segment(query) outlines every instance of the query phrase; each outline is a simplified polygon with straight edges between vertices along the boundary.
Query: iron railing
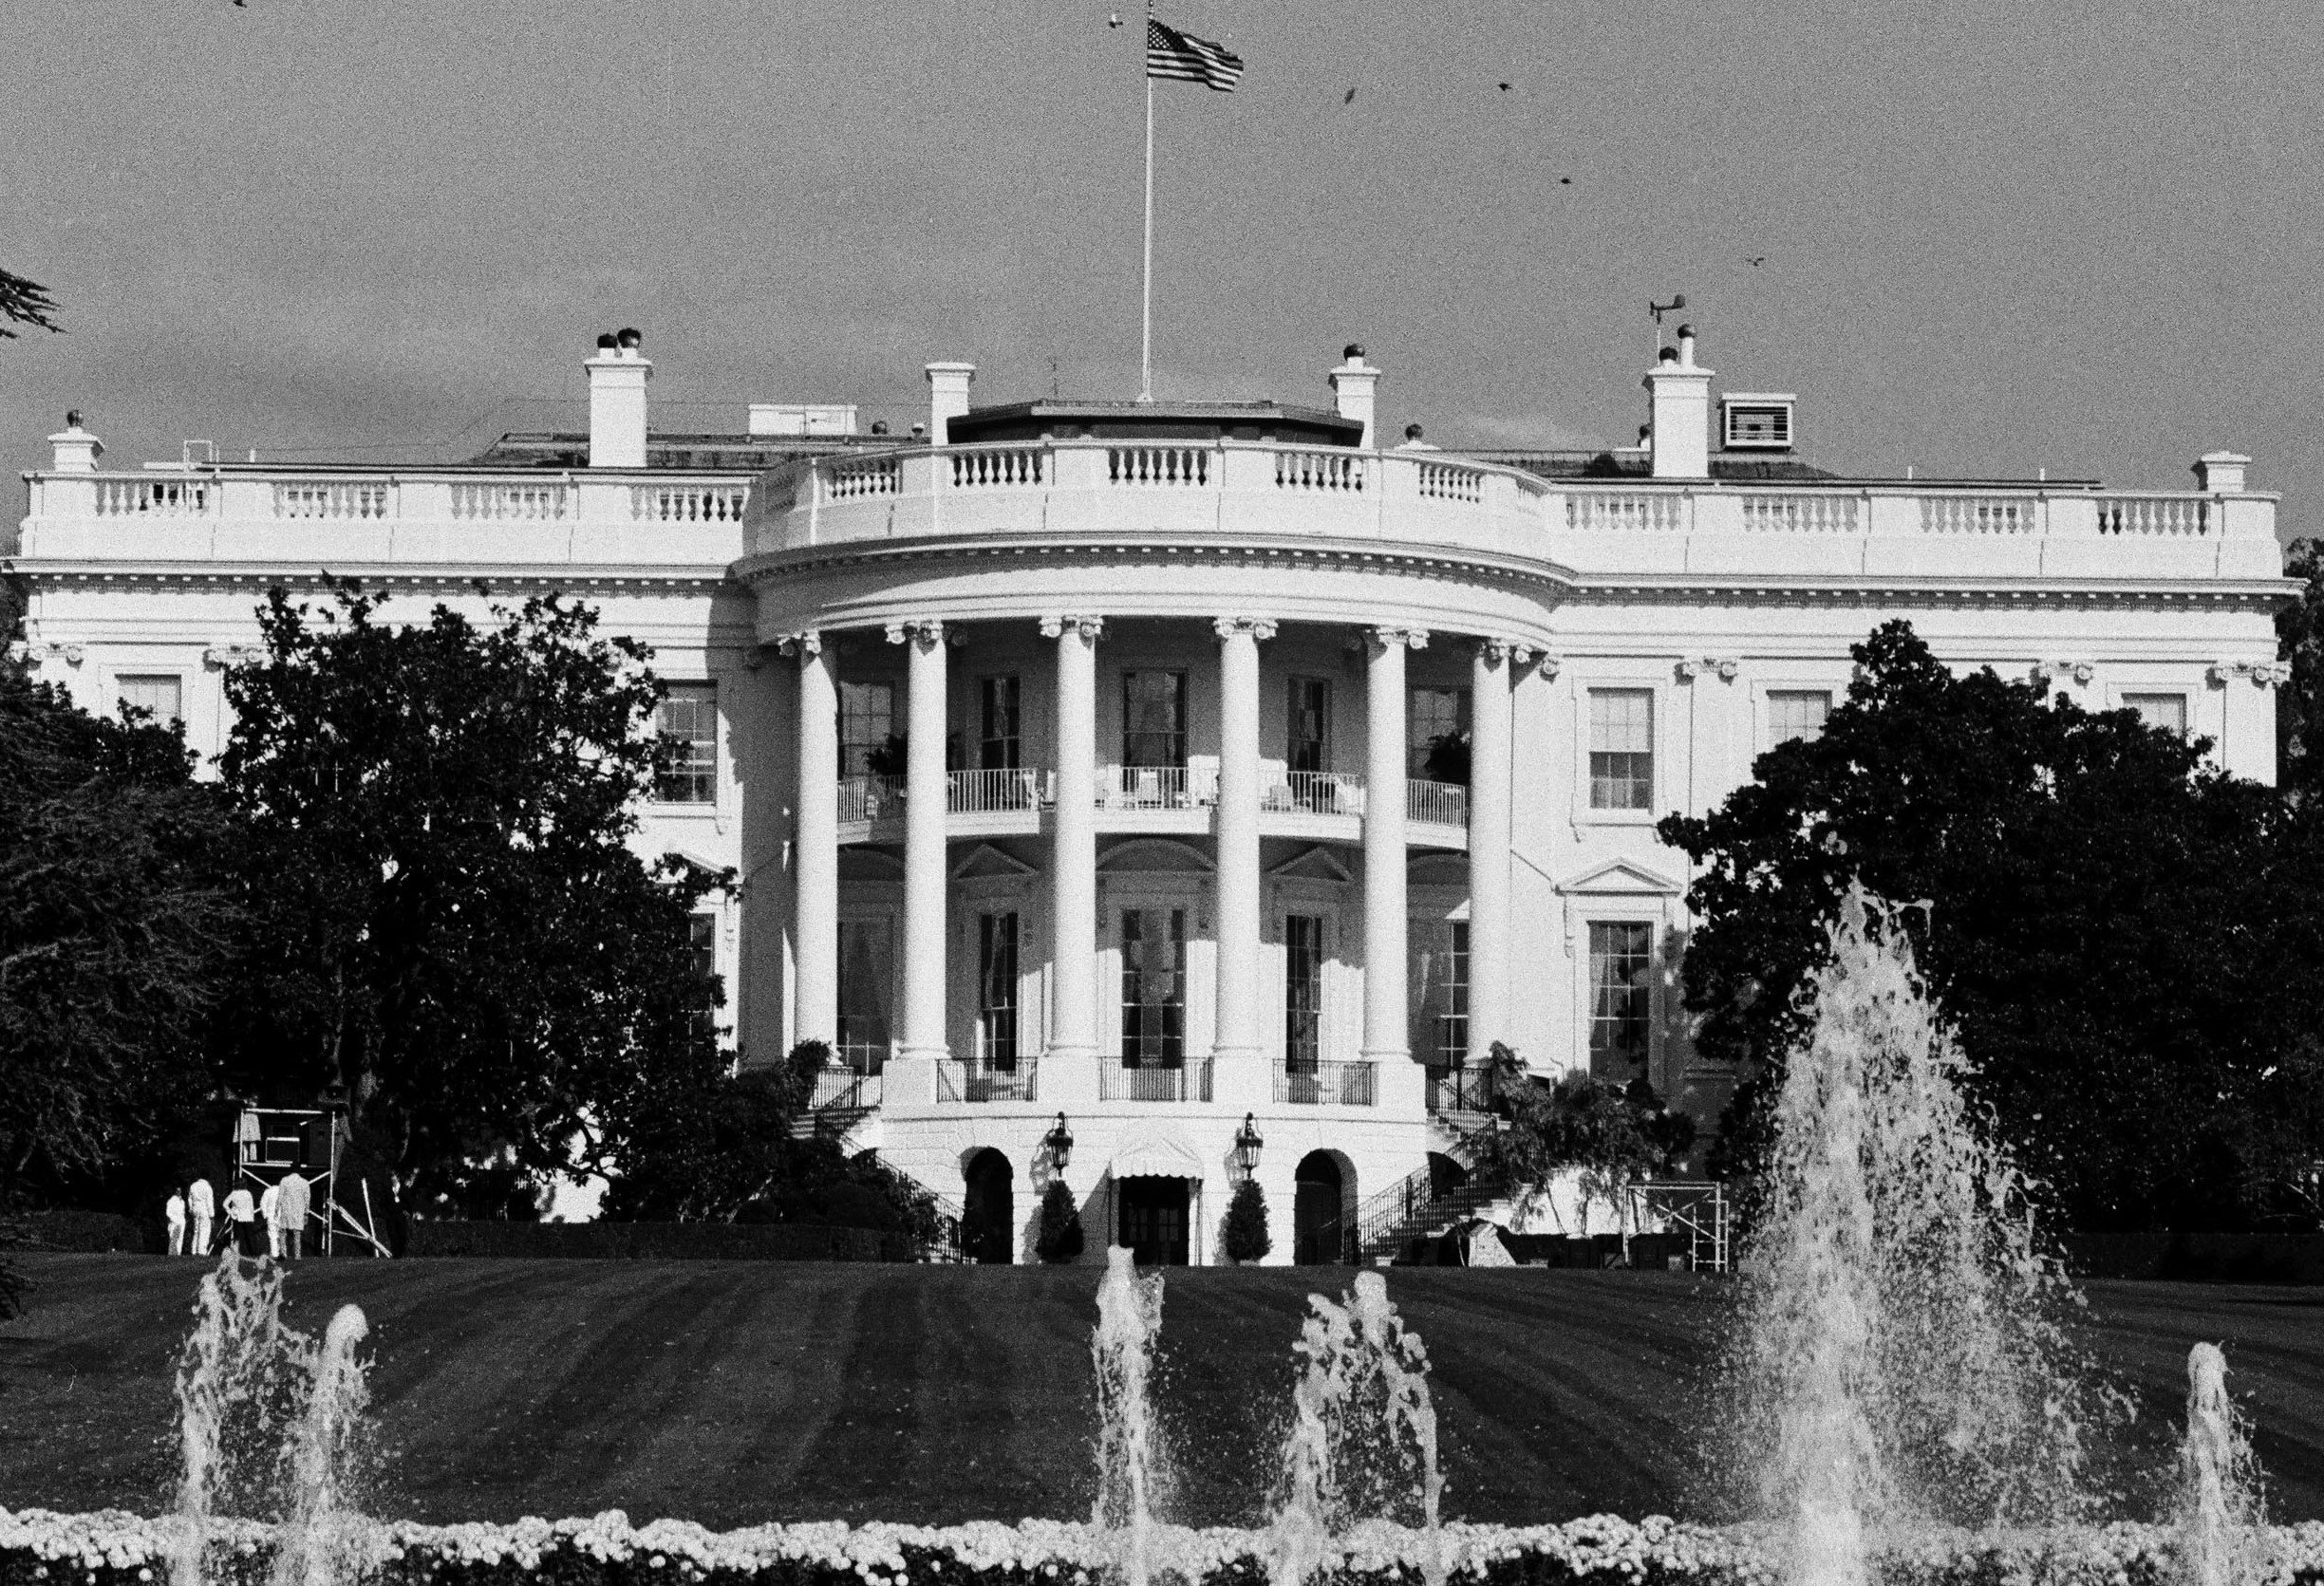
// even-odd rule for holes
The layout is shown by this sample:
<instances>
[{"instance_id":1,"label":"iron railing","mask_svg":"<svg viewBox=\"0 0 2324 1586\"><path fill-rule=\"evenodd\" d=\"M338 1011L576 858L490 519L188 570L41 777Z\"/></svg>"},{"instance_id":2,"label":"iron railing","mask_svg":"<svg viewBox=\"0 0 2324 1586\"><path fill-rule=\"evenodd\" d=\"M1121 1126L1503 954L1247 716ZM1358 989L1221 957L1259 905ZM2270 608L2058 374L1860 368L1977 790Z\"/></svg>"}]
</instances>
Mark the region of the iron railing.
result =
<instances>
[{"instance_id":1,"label":"iron railing","mask_svg":"<svg viewBox=\"0 0 2324 1586\"><path fill-rule=\"evenodd\" d=\"M1054 779L1043 772L1028 769L957 771L947 776L947 811L952 813L1027 812L1037 811L1054 800Z\"/></svg>"},{"instance_id":2,"label":"iron railing","mask_svg":"<svg viewBox=\"0 0 2324 1586\"><path fill-rule=\"evenodd\" d=\"M1112 765L1101 768L1098 782L1099 806L1111 810L1186 810L1209 807L1216 803L1216 772L1211 768L1191 771L1189 767Z\"/></svg>"},{"instance_id":3,"label":"iron railing","mask_svg":"<svg viewBox=\"0 0 2324 1586\"><path fill-rule=\"evenodd\" d=\"M839 784L837 819L842 825L900 816L903 807L904 779L891 776L854 776L842 779Z\"/></svg>"},{"instance_id":4,"label":"iron railing","mask_svg":"<svg viewBox=\"0 0 2324 1586\"><path fill-rule=\"evenodd\" d=\"M1429 1113L1490 1111L1498 1094L1495 1070L1485 1066L1432 1066L1426 1070L1426 1107Z\"/></svg>"},{"instance_id":5,"label":"iron railing","mask_svg":"<svg viewBox=\"0 0 2324 1586\"><path fill-rule=\"evenodd\" d=\"M1037 1100L1038 1058L1020 1057L1008 1068L974 1063L966 1065L964 1081L965 1100L971 1103L1001 1102L1032 1102Z\"/></svg>"},{"instance_id":6,"label":"iron railing","mask_svg":"<svg viewBox=\"0 0 2324 1586\"><path fill-rule=\"evenodd\" d=\"M1126 1067L1117 1062L1099 1063L1099 1100L1163 1103L1209 1102L1212 1098L1211 1067L1209 1058L1195 1058L1171 1066L1151 1065Z\"/></svg>"},{"instance_id":7,"label":"iron railing","mask_svg":"<svg viewBox=\"0 0 2324 1586\"><path fill-rule=\"evenodd\" d=\"M1263 807L1273 812L1298 812L1319 814L1360 815L1364 809L1364 784L1360 774L1297 771L1283 774L1282 779L1265 786L1262 793Z\"/></svg>"},{"instance_id":8,"label":"iron railing","mask_svg":"<svg viewBox=\"0 0 2324 1586\"><path fill-rule=\"evenodd\" d=\"M1279 1103L1305 1105L1375 1106L1377 1064L1369 1061L1327 1061L1299 1062L1280 1061L1274 1068L1274 1099Z\"/></svg>"},{"instance_id":9,"label":"iron railing","mask_svg":"<svg viewBox=\"0 0 2324 1586\"><path fill-rule=\"evenodd\" d=\"M1415 778L1407 781L1407 820L1413 823L1446 826L1467 826L1469 793L1468 787Z\"/></svg>"}]
</instances>

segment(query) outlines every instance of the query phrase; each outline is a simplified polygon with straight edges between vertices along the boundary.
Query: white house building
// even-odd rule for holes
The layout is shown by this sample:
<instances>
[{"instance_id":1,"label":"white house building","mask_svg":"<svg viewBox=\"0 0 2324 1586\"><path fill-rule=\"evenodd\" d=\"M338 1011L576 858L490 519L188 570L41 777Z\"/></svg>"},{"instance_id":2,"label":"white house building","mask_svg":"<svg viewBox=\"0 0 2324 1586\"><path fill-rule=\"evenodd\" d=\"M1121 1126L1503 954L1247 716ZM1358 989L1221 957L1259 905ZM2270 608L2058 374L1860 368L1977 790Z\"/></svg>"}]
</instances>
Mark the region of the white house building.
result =
<instances>
[{"instance_id":1,"label":"white house building","mask_svg":"<svg viewBox=\"0 0 2324 1586\"><path fill-rule=\"evenodd\" d=\"M77 419L57 436L4 565L28 593L26 654L92 710L130 700L179 718L205 756L224 746L222 671L251 651L264 588L333 572L390 589L407 612L554 588L598 604L609 627L650 643L671 689L663 722L691 752L646 813L641 843L740 873L740 895L697 919L745 1062L820 1037L838 1062L818 1097L833 1127L966 1208L971 1240L990 1257L1022 1259L1060 1130L1075 1142L1063 1172L1095 1233L1164 1259L1211 1261L1242 1137L1276 1219L1274 1259L1334 1259L1394 1224L1389 1209L1477 1104L1476 1062L1500 1039L1546 1072L1585 1066L1715 1116L1733 1076L1691 1053L1677 989L1687 869L1652 823L1715 806L1774 741L1814 731L1849 679L1848 645L1902 615L1953 664L2039 677L2090 707L2130 707L2210 739L2227 770L2274 777L2274 607L2285 598L2272 496L2244 489L2246 457L2208 454L2189 493L2119 494L2088 481L1839 479L1796 461L1793 397L1715 391L1685 329L1648 375L1651 441L1607 455L1456 454L1374 434L1376 369L1355 346L1328 376L1331 404L1048 401L973 407L970 364L931 363L926 432L860 434L853 408L754 405L742 433L678 436L648 430L648 363L628 331L589 359L590 435L508 437L474 463L424 468L180 461L113 470Z\"/></svg>"}]
</instances>

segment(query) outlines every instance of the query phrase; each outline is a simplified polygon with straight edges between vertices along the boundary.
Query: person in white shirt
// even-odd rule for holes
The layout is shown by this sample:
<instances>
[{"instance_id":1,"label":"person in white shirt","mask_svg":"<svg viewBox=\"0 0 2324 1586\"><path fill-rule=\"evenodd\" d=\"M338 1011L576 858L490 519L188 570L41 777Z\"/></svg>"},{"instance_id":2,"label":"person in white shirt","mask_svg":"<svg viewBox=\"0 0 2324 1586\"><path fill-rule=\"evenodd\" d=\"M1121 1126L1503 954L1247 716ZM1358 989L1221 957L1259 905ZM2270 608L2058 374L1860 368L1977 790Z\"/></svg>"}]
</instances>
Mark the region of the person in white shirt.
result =
<instances>
[{"instance_id":1,"label":"person in white shirt","mask_svg":"<svg viewBox=\"0 0 2324 1586\"><path fill-rule=\"evenodd\" d=\"M187 1227L187 1205L183 1193L174 1186L164 1205L166 1246L166 1253L173 1257L184 1254Z\"/></svg>"},{"instance_id":2,"label":"person in white shirt","mask_svg":"<svg viewBox=\"0 0 2324 1586\"><path fill-rule=\"evenodd\" d=\"M188 1187L186 1201L190 1228L189 1254L205 1257L213 1253L212 1231L216 1207L212 1186L206 1179L197 1177Z\"/></svg>"},{"instance_id":3,"label":"person in white shirt","mask_svg":"<svg viewBox=\"0 0 2324 1586\"><path fill-rule=\"evenodd\" d=\"M283 1254L282 1235L279 1211L280 1192L279 1185L269 1185L260 1195L257 1205L258 1215L264 1225L264 1233L268 1256L278 1259Z\"/></svg>"},{"instance_id":4,"label":"person in white shirt","mask_svg":"<svg viewBox=\"0 0 2324 1586\"><path fill-rule=\"evenodd\" d=\"M303 1253L303 1236L309 1214L310 1195L309 1183L301 1173L293 1171L285 1176L278 1186L277 1213L280 1232L280 1254L290 1259L300 1259Z\"/></svg>"},{"instance_id":5,"label":"person in white shirt","mask_svg":"<svg viewBox=\"0 0 2324 1586\"><path fill-rule=\"evenodd\" d=\"M234 1248L242 1256L255 1258L262 1253L258 1239L256 1205L247 1187L237 1183L226 1197L221 1209L228 1222L228 1233Z\"/></svg>"}]
</instances>

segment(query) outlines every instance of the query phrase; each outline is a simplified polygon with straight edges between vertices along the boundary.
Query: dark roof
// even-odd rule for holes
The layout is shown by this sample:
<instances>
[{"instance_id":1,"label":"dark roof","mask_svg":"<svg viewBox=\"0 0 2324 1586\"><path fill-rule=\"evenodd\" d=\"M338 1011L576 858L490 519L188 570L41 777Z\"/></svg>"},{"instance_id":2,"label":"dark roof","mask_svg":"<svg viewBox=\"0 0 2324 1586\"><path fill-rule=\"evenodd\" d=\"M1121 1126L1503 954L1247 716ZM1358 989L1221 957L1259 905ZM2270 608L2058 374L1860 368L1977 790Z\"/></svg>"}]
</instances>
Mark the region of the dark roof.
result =
<instances>
[{"instance_id":1,"label":"dark roof","mask_svg":"<svg viewBox=\"0 0 2324 1586\"><path fill-rule=\"evenodd\" d=\"M912 444L910 436L882 435L773 436L723 433L648 433L647 467L688 472L761 471L796 458ZM579 469L589 465L589 436L585 433L505 434L472 459L475 464L509 468Z\"/></svg>"},{"instance_id":2,"label":"dark roof","mask_svg":"<svg viewBox=\"0 0 2324 1586\"><path fill-rule=\"evenodd\" d=\"M1074 438L1195 440L1224 438L1354 446L1361 440L1363 424L1330 410L1291 405L1273 401L1078 401L1052 399L973 409L948 421L949 439L962 443Z\"/></svg>"},{"instance_id":3,"label":"dark roof","mask_svg":"<svg viewBox=\"0 0 2324 1586\"><path fill-rule=\"evenodd\" d=\"M1477 450L1461 453L1479 460L1501 464L1551 479L1650 477L1652 466L1641 454L1618 455L1610 451L1530 451ZM1836 480L1841 476L1794 459L1745 455L1716 454L1710 459L1711 478L1747 482Z\"/></svg>"}]
</instances>

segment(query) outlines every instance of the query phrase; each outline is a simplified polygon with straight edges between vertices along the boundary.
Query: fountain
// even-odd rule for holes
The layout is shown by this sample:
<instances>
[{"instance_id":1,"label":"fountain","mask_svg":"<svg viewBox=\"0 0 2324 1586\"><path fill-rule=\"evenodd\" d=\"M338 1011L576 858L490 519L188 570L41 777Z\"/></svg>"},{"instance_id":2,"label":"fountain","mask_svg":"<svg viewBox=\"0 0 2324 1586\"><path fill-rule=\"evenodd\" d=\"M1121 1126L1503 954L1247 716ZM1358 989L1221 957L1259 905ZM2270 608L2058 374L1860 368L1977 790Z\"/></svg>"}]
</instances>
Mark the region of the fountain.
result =
<instances>
[{"instance_id":1,"label":"fountain","mask_svg":"<svg viewBox=\"0 0 2324 1586\"><path fill-rule=\"evenodd\" d=\"M2205 1342L2195 1345L2189 1354L2186 1426L2179 1462L2180 1502L2177 1527L2183 1586L2229 1586L2264 1577L2267 1564L2264 1505L2257 1463L2250 1448L2246 1428L2225 1388L2225 1359L2218 1346Z\"/></svg>"},{"instance_id":2,"label":"fountain","mask_svg":"<svg viewBox=\"0 0 2324 1586\"><path fill-rule=\"evenodd\" d=\"M1419 1522L1427 1541L1420 1568L1430 1586L1441 1586L1446 1577L1440 1521L1442 1485L1434 1411L1426 1379L1429 1367L1423 1340L1404 1328L1378 1272L1361 1272L1340 1304L1316 1294L1295 1352L1303 1362L1283 1452L1281 1488L1267 1530L1268 1570L1273 1586L1298 1586L1322 1568L1330 1539L1371 1518Z\"/></svg>"},{"instance_id":3,"label":"fountain","mask_svg":"<svg viewBox=\"0 0 2324 1586\"><path fill-rule=\"evenodd\" d=\"M334 1586L356 1577L370 1526L347 1500L356 1469L356 1435L369 1398L364 1370L354 1352L368 1334L368 1321L360 1308L349 1303L336 1312L313 1358L305 1409L287 1446L285 1509L271 1586Z\"/></svg>"},{"instance_id":4,"label":"fountain","mask_svg":"<svg viewBox=\"0 0 2324 1586\"><path fill-rule=\"evenodd\" d=\"M2058 1523L2082 1515L2083 1427L2094 1414L2086 1364L2071 1348L2058 1318L2080 1297L2037 1243L2026 1182L2003 1151L1982 1139L1960 1088L1969 1068L1920 982L1899 912L1876 903L1853 887L1830 928L1831 961L1812 981L1813 1025L1790 1056L1779 1096L1765 1212L1747 1247L1747 1320L1735 1359L1746 1445L1761 1450L1758 1502L1784 1529L1782 1570L1789 1586L1865 1586L1876 1550L1927 1526Z\"/></svg>"},{"instance_id":5,"label":"fountain","mask_svg":"<svg viewBox=\"0 0 2324 1586\"><path fill-rule=\"evenodd\" d=\"M1121 1571L1129 1586L1147 1586L1153 1563L1154 1516L1166 1465L1149 1398L1153 1348L1160 1325L1163 1292L1161 1276L1139 1278L1131 1249L1112 1245L1097 1298L1098 1321L1093 1335L1099 1424L1096 1449L1099 1480L1092 1524L1116 1540Z\"/></svg>"}]
</instances>

